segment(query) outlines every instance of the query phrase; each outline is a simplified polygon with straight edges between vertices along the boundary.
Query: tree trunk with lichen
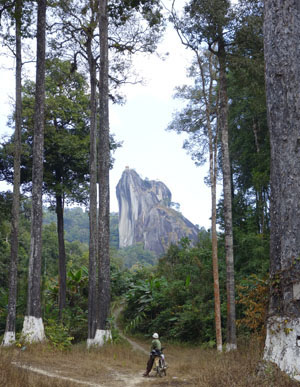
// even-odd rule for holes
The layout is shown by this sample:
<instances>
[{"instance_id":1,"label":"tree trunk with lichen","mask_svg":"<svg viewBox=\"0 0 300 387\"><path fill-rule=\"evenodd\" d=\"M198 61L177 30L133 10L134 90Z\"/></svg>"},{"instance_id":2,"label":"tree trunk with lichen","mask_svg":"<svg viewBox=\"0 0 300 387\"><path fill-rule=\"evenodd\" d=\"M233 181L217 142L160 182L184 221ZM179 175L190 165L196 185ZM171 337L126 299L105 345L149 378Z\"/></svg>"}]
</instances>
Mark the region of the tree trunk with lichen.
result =
<instances>
[{"instance_id":1,"label":"tree trunk with lichen","mask_svg":"<svg viewBox=\"0 0 300 387\"><path fill-rule=\"evenodd\" d=\"M43 213L42 200L43 172L45 109L45 60L46 34L46 0L39 0L38 5L37 34L37 54L36 77L35 109L34 120L33 156L32 179L32 200L31 223L31 235L28 280L27 309L24 321L22 334L25 339L30 342L43 341L45 337L41 311L41 266L42 244L42 217Z\"/></svg>"},{"instance_id":2,"label":"tree trunk with lichen","mask_svg":"<svg viewBox=\"0 0 300 387\"><path fill-rule=\"evenodd\" d=\"M227 327L226 350L237 349L236 332L235 296L234 264L233 241L232 216L232 195L231 170L229 152L228 116L228 101L227 90L226 67L226 55L224 41L220 39L218 48L219 68L219 85L220 101L219 122L221 134L222 156L223 187L224 197L224 211L225 233L226 272L227 307Z\"/></svg>"},{"instance_id":3,"label":"tree trunk with lichen","mask_svg":"<svg viewBox=\"0 0 300 387\"><path fill-rule=\"evenodd\" d=\"M218 121L214 132L211 121L212 121L212 109L214 102L213 89L213 85L216 80L213 68L213 58L214 54L210 52L208 59L209 77L208 86L204 71L204 63L198 53L196 53L198 66L201 74L202 91L205 103L206 123L208 135L209 149L209 169L211 193L211 228L212 250L213 277L214 283L214 302L215 320L216 342L218 351L222 351L222 341L221 318L221 305L220 296L219 275L218 252L217 230L216 225L217 218L216 203L217 169L217 151L218 129ZM217 122L219 118L219 109L218 108L217 117Z\"/></svg>"},{"instance_id":4,"label":"tree trunk with lichen","mask_svg":"<svg viewBox=\"0 0 300 387\"><path fill-rule=\"evenodd\" d=\"M271 234L270 249L270 281L271 285L270 302L265 349L265 359L275 362L280 368L296 379L300 380L299 349L300 329L300 170L299 165L300 155L300 0L265 0L264 42L268 123L270 132L271 156L271 177L270 230Z\"/></svg>"},{"instance_id":5,"label":"tree trunk with lichen","mask_svg":"<svg viewBox=\"0 0 300 387\"><path fill-rule=\"evenodd\" d=\"M99 116L100 114L99 131L98 166L99 180L99 203L98 226L98 266L99 270L98 279L98 296L99 310L97 323L96 340L100 346L107 339L111 337L108 321L110 306L110 267L109 244L109 225L110 205L109 196L110 192L109 183L110 155L109 128L109 93L108 68L109 64L108 57L108 21L107 0L99 0L100 13L99 22L100 48L100 78L99 85L100 105Z\"/></svg>"},{"instance_id":6,"label":"tree trunk with lichen","mask_svg":"<svg viewBox=\"0 0 300 387\"><path fill-rule=\"evenodd\" d=\"M17 271L19 239L19 222L20 200L20 181L21 143L22 110L21 79L22 64L21 45L21 26L22 4L22 0L17 0L15 4L16 34L16 85L15 89L16 93L15 118L14 151L14 171L13 194L11 230L11 252L9 278L9 288L8 311L6 323L6 327L3 341L3 345L9 345L15 342L16 303L17 299Z\"/></svg>"},{"instance_id":7,"label":"tree trunk with lichen","mask_svg":"<svg viewBox=\"0 0 300 387\"><path fill-rule=\"evenodd\" d=\"M97 80L96 75L96 63L92 53L92 37L89 35L87 42L87 47L90 78L90 87L91 91L90 96L90 107L91 111L90 116L90 188L89 223L90 228L89 247L89 285L88 308L88 347L89 345L89 340L93 340L94 338L97 327L97 246L98 242L97 211L97 147L96 118L97 114L96 91Z\"/></svg>"}]
</instances>

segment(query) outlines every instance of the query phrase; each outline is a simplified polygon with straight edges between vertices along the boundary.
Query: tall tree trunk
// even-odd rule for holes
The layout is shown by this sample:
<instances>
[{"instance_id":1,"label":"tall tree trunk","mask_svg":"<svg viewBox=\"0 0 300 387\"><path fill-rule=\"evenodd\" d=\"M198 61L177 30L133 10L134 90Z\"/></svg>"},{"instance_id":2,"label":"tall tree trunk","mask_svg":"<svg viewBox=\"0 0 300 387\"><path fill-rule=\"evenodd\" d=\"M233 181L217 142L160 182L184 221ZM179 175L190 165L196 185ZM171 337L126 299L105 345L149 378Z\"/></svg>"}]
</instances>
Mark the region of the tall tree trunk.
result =
<instances>
[{"instance_id":1,"label":"tall tree trunk","mask_svg":"<svg viewBox=\"0 0 300 387\"><path fill-rule=\"evenodd\" d=\"M268 360L275 362L280 368L300 381L299 349L300 343L300 198L300 170L299 166L300 154L300 7L300 0L265 0L264 41L266 88L268 122L270 133L271 155L271 174L270 231L271 235L270 246L270 304L264 357Z\"/></svg>"},{"instance_id":2,"label":"tall tree trunk","mask_svg":"<svg viewBox=\"0 0 300 387\"><path fill-rule=\"evenodd\" d=\"M256 208L258 231L259 233L264 235L265 233L265 209L264 190L262 184L256 191ZM259 156L260 153L260 147L258 139L259 126L255 119L253 119L253 123L252 127L255 141L256 151Z\"/></svg>"},{"instance_id":3,"label":"tall tree trunk","mask_svg":"<svg viewBox=\"0 0 300 387\"><path fill-rule=\"evenodd\" d=\"M207 81L204 72L204 63L196 50L195 52L201 76L202 90L205 102L206 120L206 124L208 132L209 146L209 168L211 192L211 227L212 249L213 276L214 282L214 301L215 321L216 339L217 349L222 352L222 342L221 319L220 296L219 278L218 259L217 231L216 226L216 189L217 167L217 147L218 129L217 127L214 134L211 122L213 119L211 109L213 105L213 86L215 79L213 67L213 53L210 53L208 65L209 69L209 80L208 91L206 88Z\"/></svg>"},{"instance_id":4,"label":"tall tree trunk","mask_svg":"<svg viewBox=\"0 0 300 387\"><path fill-rule=\"evenodd\" d=\"M12 211L11 232L11 248L9 280L9 289L8 312L5 332L3 340L3 345L9 345L15 342L16 303L17 299L17 274L18 251L19 243L18 239L19 229L20 190L20 173L21 151L21 138L22 116L22 105L21 82L22 63L21 46L21 29L22 7L22 0L16 0L15 7L15 11L16 31L15 35L16 39L16 84L15 88L16 98L16 105L15 109L16 113L15 124L14 149L14 172L13 195Z\"/></svg>"},{"instance_id":5,"label":"tall tree trunk","mask_svg":"<svg viewBox=\"0 0 300 387\"><path fill-rule=\"evenodd\" d=\"M110 330L108 330L108 321L110 305L110 268L109 245L109 212L110 208L109 195L109 179L110 157L109 128L109 103L108 68L108 25L107 0L99 0L99 7L100 13L99 24L100 46L100 80L99 84L100 104L100 119L99 142L98 160L99 172L99 193L98 242L99 276L98 288L99 304L99 310L97 331L100 338L99 342L100 346L106 338L110 337Z\"/></svg>"},{"instance_id":6,"label":"tall tree trunk","mask_svg":"<svg viewBox=\"0 0 300 387\"><path fill-rule=\"evenodd\" d=\"M213 276L214 280L214 300L215 320L216 338L217 350L222 352L222 341L221 320L220 297L219 279L218 260L218 246L217 241L216 218L216 164L213 163L216 162L216 154L210 152L210 167L211 193L211 226L212 248ZM209 144L210 151L211 152L212 144Z\"/></svg>"},{"instance_id":7,"label":"tall tree trunk","mask_svg":"<svg viewBox=\"0 0 300 387\"><path fill-rule=\"evenodd\" d=\"M31 237L29 262L28 283L27 308L26 315L24 321L22 334L26 340L31 342L44 340L44 328L41 313L41 265L42 243L42 199L44 134L45 80L45 49L46 41L45 37L46 23L46 0L38 0L38 7L37 32L37 54L36 77L35 111L34 120L33 157L32 186L32 201L31 224Z\"/></svg>"},{"instance_id":8,"label":"tall tree trunk","mask_svg":"<svg viewBox=\"0 0 300 387\"><path fill-rule=\"evenodd\" d=\"M219 120L221 133L222 153L223 180L224 202L225 237L226 267L227 313L227 337L226 350L237 349L236 336L235 300L234 264L233 245L232 214L232 195L231 172L229 152L228 123L228 102L227 91L226 68L226 54L224 45L224 41L220 39L218 48L219 68L220 105Z\"/></svg>"},{"instance_id":9,"label":"tall tree trunk","mask_svg":"<svg viewBox=\"0 0 300 387\"><path fill-rule=\"evenodd\" d=\"M59 316L61 320L63 310L66 306L66 255L65 251L64 230L64 208L63 199L61 194L56 194L56 203L57 225L58 242L59 254Z\"/></svg>"},{"instance_id":10,"label":"tall tree trunk","mask_svg":"<svg viewBox=\"0 0 300 387\"><path fill-rule=\"evenodd\" d=\"M87 42L87 47L90 78L90 87L91 91L90 96L90 108L91 112L90 121L90 196L89 219L90 236L89 239L89 285L88 308L88 340L87 345L89 346L95 336L97 325L97 247L98 243L97 210L97 143L96 120L97 113L96 90L97 81L96 74L96 64L92 52L92 37L89 35Z\"/></svg>"}]
</instances>

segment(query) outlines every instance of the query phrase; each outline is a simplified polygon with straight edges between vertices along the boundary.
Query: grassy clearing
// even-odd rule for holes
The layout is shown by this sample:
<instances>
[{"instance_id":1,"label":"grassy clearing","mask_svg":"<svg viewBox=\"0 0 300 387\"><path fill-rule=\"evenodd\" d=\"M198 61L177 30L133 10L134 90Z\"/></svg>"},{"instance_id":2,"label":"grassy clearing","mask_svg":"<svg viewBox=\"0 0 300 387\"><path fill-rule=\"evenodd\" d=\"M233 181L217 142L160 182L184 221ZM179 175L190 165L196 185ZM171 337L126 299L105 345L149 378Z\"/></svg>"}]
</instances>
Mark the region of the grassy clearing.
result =
<instances>
[{"instance_id":1,"label":"grassy clearing","mask_svg":"<svg viewBox=\"0 0 300 387\"><path fill-rule=\"evenodd\" d=\"M131 380L135 377L140 377L146 366L147 356L137 351L133 351L124 343L114 345L107 345L99 350L86 350L85 345L74 346L71 351L67 352L52 351L47 345L36 345L28 347L24 352L17 349L0 349L0 386L14 387L33 386L62 386L66 387L78 385L75 383L46 377L15 367L11 362L18 362L18 364L30 365L47 371L59 373L60 375L107 386L127 386L126 382L120 380L120 374ZM261 359L259 345L254 341L247 344L241 344L238 350L233 352L220 354L212 349L193 348L171 344L166 344L165 354L169 365L167 377L159 378L152 377L138 381L136 386L188 386L211 387L243 387L247 386L256 387L299 387L300 383L293 381L275 367L267 365L263 373L258 373L258 365Z\"/></svg>"},{"instance_id":2,"label":"grassy clearing","mask_svg":"<svg viewBox=\"0 0 300 387\"><path fill-rule=\"evenodd\" d=\"M299 386L298 382L293 381L289 378L276 367L269 364L266 367L265 372L259 372L259 364L261 364L261 351L257 342L240 345L239 350L226 353L217 353L216 349L182 348L183 349L168 347L168 352L175 353L180 353L178 359L174 361L172 356L169 357L171 361L171 366L170 373L181 378L186 378L192 385L202 387L229 387L233 386L242 387L251 386L255 387L262 386L268 387Z\"/></svg>"},{"instance_id":3,"label":"grassy clearing","mask_svg":"<svg viewBox=\"0 0 300 387\"><path fill-rule=\"evenodd\" d=\"M141 375L144 368L145 359L138 353L133 352L129 346L125 344L107 345L99 350L93 349L88 351L85 345L78 345L73 347L70 351L64 352L50 349L48 345L35 345L29 346L23 351L18 349L6 348L0 348L0 386L73 386L78 384L72 382L62 381L33 373L17 367L14 363L23 366L29 366L54 374L60 375L66 378L71 378L86 382L97 383L107 386L111 384L117 374L133 374Z\"/></svg>"}]
</instances>

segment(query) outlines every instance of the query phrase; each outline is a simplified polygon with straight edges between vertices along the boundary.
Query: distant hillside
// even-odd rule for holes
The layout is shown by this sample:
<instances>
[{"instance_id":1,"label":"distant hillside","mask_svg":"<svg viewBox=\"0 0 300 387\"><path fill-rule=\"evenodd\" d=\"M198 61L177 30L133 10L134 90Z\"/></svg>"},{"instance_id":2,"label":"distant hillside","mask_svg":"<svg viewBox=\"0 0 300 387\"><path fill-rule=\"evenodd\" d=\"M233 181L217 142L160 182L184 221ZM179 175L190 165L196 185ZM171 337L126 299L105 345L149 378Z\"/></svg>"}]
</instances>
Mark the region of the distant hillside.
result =
<instances>
[{"instance_id":1,"label":"distant hillside","mask_svg":"<svg viewBox=\"0 0 300 387\"><path fill-rule=\"evenodd\" d=\"M142 243L136 243L123 248L119 248L119 230L118 232L119 220L118 213L110 213L110 244L112 256L123 263L125 267L130 268L136 264L149 265L154 265L157 261L157 255L152 251L145 249ZM89 241L89 217L88 213L78 206L73 208L66 208L64 213L65 235L65 239L69 242L79 241L81 243L88 245ZM43 222L45 226L52 223L56 223L56 213L44 207L44 213Z\"/></svg>"},{"instance_id":2,"label":"distant hillside","mask_svg":"<svg viewBox=\"0 0 300 387\"><path fill-rule=\"evenodd\" d=\"M85 212L82 208L78 207L72 208L66 208L64 214L65 239L70 242L79 241L88 244L89 242L89 217L88 212ZM119 245L118 224L118 213L111 213L110 218L110 246L114 248L118 249ZM56 213L44 207L44 211L43 222L45 224L56 223Z\"/></svg>"}]
</instances>

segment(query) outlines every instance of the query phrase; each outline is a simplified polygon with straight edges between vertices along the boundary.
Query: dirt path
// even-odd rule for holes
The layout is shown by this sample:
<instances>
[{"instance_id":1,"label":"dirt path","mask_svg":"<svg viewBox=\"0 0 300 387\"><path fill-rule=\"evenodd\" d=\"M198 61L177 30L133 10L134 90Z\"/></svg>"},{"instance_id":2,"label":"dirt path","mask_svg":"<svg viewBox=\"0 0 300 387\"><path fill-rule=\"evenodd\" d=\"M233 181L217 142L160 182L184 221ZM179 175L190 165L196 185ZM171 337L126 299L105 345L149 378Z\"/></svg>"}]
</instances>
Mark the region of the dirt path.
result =
<instances>
[{"instance_id":1,"label":"dirt path","mask_svg":"<svg viewBox=\"0 0 300 387\"><path fill-rule=\"evenodd\" d=\"M17 362L13 362L12 364L19 368L21 368L50 378L55 378L78 384L90 386L105 387L104 385L92 383L91 382L83 381L73 378L60 375L59 376L59 371L52 372L44 370L43 369L27 365L22 364Z\"/></svg>"},{"instance_id":2,"label":"dirt path","mask_svg":"<svg viewBox=\"0 0 300 387\"><path fill-rule=\"evenodd\" d=\"M118 318L124 307L122 304L115 309L113 313L115 318L115 322L116 326L119 331L119 334L121 337L129 342L133 349L138 350L148 355L149 354L149 350L144 349L143 347L134 341L130 339L124 335L121 328L118 323Z\"/></svg>"},{"instance_id":3,"label":"dirt path","mask_svg":"<svg viewBox=\"0 0 300 387\"><path fill-rule=\"evenodd\" d=\"M110 368L107 369L110 371L111 381L102 383L101 384L87 381L79 379L74 377L64 376L59 373L62 372L57 370L51 371L27 365L22 364L17 362L12 362L16 367L24 369L37 374L45 376L51 378L58 379L66 381L75 385L83 385L97 387L129 387L140 386L145 383L145 379L141 376L138 376L134 374L127 374L121 373Z\"/></svg>"},{"instance_id":4,"label":"dirt path","mask_svg":"<svg viewBox=\"0 0 300 387\"><path fill-rule=\"evenodd\" d=\"M46 365L39 365L35 366L15 361L12 364L17 367L46 377L65 381L75 386L80 385L99 387L116 387L153 386L162 385L155 383L159 381L155 377L151 377L146 379L142 376L142 369L139 375L129 370L125 373L104 365L107 372L105 380L100 382L86 378L84 379L79 376L76 376L75 372L70 375L70 371L55 369ZM133 340L125 336L118 323L118 317L124 307L121 305L114 310L114 315L119 334L121 337L129 342L133 350L142 352L144 354L148 355L149 351Z\"/></svg>"}]
</instances>

